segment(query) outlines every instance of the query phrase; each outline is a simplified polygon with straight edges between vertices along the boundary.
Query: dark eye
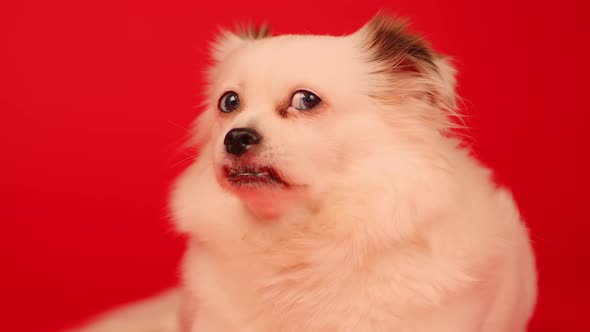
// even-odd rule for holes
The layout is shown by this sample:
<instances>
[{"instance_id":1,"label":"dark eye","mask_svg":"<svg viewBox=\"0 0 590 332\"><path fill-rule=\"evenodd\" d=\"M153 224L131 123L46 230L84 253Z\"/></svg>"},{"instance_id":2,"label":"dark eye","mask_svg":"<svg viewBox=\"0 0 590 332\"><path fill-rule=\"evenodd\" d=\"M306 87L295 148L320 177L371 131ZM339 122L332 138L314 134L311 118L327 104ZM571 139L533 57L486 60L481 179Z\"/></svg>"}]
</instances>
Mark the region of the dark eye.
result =
<instances>
[{"instance_id":1,"label":"dark eye","mask_svg":"<svg viewBox=\"0 0 590 332\"><path fill-rule=\"evenodd\" d=\"M240 107L240 103L239 99L238 94L232 91L230 91L225 93L224 93L220 99L218 107L221 112L228 113L232 112Z\"/></svg>"},{"instance_id":2,"label":"dark eye","mask_svg":"<svg viewBox=\"0 0 590 332\"><path fill-rule=\"evenodd\" d=\"M299 90L293 95L290 106L302 111L309 110L317 106L321 101L319 97L313 93L305 90Z\"/></svg>"}]
</instances>

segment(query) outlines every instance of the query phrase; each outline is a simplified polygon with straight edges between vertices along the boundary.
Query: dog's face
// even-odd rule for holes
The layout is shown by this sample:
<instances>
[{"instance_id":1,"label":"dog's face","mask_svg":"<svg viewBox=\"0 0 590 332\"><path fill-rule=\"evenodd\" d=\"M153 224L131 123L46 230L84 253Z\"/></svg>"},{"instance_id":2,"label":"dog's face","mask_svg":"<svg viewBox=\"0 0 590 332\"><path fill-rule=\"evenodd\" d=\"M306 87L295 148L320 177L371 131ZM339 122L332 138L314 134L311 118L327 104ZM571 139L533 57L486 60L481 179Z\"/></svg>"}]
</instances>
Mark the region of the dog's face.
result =
<instances>
[{"instance_id":1,"label":"dog's face","mask_svg":"<svg viewBox=\"0 0 590 332\"><path fill-rule=\"evenodd\" d=\"M411 166L411 160L402 156L411 145L445 128L447 101L451 82L445 82L442 64L422 41L406 33L401 24L379 17L354 34L344 37L312 36L283 36L271 38L257 32L241 37L227 32L215 48L216 63L211 71L208 107L199 120L197 128L204 153L201 158L212 164L217 184L240 199L253 212L261 218L272 218L280 215L293 206L313 207L327 193L346 187L348 191L361 177L364 184L382 170L384 165L394 170L399 161L391 156L397 150L400 158L405 160L404 169Z\"/></svg>"},{"instance_id":2,"label":"dog's face","mask_svg":"<svg viewBox=\"0 0 590 332\"><path fill-rule=\"evenodd\" d=\"M354 46L350 39L329 37L302 38L295 36L286 36L273 39L263 39L239 46L229 54L213 78L211 92L211 112L215 113L211 141L213 148L213 161L218 183L237 195L255 210L261 210L268 203L275 209L279 200L295 200L302 195L307 196L325 191L351 160L358 160L361 154L371 148L365 138L368 128L374 128L372 135L378 136L381 132L375 126L376 118L370 120L372 106L369 97L362 93L366 88L361 78L364 69L360 61L355 60Z\"/></svg>"}]
</instances>

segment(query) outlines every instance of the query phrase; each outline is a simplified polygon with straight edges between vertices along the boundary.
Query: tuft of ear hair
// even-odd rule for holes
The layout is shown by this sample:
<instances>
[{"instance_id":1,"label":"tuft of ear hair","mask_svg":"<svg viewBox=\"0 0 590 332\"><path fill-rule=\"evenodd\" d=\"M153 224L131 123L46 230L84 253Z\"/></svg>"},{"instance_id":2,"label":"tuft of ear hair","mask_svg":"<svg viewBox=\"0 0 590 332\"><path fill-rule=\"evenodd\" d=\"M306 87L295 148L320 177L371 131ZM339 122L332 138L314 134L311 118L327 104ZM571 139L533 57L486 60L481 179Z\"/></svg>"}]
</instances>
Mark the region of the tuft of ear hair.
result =
<instances>
[{"instance_id":1,"label":"tuft of ear hair","mask_svg":"<svg viewBox=\"0 0 590 332\"><path fill-rule=\"evenodd\" d=\"M410 71L421 72L437 69L433 59L437 56L428 43L419 36L410 32L408 28L409 24L406 19L393 16L391 17L387 16L382 13L378 13L362 29L365 33L365 38L363 48L371 54L371 60L383 64L387 64L387 70L396 71Z\"/></svg>"},{"instance_id":2,"label":"tuft of ear hair","mask_svg":"<svg viewBox=\"0 0 590 332\"><path fill-rule=\"evenodd\" d=\"M262 39L264 38L271 37L272 35L270 27L267 23L262 23L261 25L257 25L251 22L244 26L238 26L236 29L237 35L243 39L250 40Z\"/></svg>"},{"instance_id":3,"label":"tuft of ear hair","mask_svg":"<svg viewBox=\"0 0 590 332\"><path fill-rule=\"evenodd\" d=\"M456 109L455 80L455 70L451 64L448 57L437 53L431 47L424 39L410 31L408 20L394 16L388 16L382 13L378 13L359 31L363 36L361 48L368 56L368 61L375 63L377 68L374 74L390 78L391 85L399 89L401 84L405 92L436 107L447 111L450 117L461 118ZM381 99L387 99L392 96L386 96L380 95Z\"/></svg>"},{"instance_id":4,"label":"tuft of ear hair","mask_svg":"<svg viewBox=\"0 0 590 332\"><path fill-rule=\"evenodd\" d=\"M241 45L249 41L262 39L272 37L270 26L265 23L258 25L251 22L245 25L237 25L233 31L221 29L219 34L212 44L212 52L211 52L214 62L221 62L226 56Z\"/></svg>"}]
</instances>

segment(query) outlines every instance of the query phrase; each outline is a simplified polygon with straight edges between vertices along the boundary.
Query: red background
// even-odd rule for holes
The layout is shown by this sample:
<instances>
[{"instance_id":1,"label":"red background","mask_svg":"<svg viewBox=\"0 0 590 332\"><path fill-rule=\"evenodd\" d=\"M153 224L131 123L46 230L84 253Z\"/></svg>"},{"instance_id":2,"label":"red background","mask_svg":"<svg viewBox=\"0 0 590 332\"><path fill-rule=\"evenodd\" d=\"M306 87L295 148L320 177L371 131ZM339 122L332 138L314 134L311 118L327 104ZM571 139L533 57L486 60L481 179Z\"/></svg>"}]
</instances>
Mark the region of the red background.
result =
<instances>
[{"instance_id":1,"label":"red background","mask_svg":"<svg viewBox=\"0 0 590 332\"><path fill-rule=\"evenodd\" d=\"M206 6L195 0L111 0L95 1L5 1L0 7L0 186L0 307L0 331L50 331L77 321L106 307L153 293L175 282L183 240L172 232L166 211L166 195L171 178L187 165L180 147L190 122L198 112L201 79L207 44L217 25L231 26L235 22L269 20L277 33L302 32L342 34L360 27L380 7L411 17L417 30L424 33L437 49L455 56L459 69L459 93L464 96L471 141L478 156L497 171L499 181L511 187L533 234L540 275L540 300L530 331L588 331L586 308L590 295L589 276L588 213L581 210L588 197L588 76L588 9L580 3L527 1L419 1L411 0L320 3L306 0L278 4L247 1L218 1Z\"/></svg>"}]
</instances>

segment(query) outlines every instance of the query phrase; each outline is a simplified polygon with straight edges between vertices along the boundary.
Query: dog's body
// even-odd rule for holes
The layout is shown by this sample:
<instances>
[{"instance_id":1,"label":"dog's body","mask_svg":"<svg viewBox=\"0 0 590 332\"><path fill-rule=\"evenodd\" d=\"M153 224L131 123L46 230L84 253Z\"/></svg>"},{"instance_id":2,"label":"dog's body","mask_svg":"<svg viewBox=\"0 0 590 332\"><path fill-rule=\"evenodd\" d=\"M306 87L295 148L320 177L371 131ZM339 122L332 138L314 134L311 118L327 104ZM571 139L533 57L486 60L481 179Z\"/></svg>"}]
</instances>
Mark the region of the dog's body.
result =
<instances>
[{"instance_id":1,"label":"dog's body","mask_svg":"<svg viewBox=\"0 0 590 332\"><path fill-rule=\"evenodd\" d=\"M184 281L181 315L182 332L362 331L455 332L524 332L536 299L535 265L528 235L509 192L494 185L490 172L473 159L450 133L454 111L454 71L446 59L432 51L423 41L407 33L401 23L378 16L356 33L345 37L311 36L267 37L265 32L251 30L241 36L225 32L215 49L208 106L196 125L199 159L177 180L171 206L179 229L192 237L183 267Z\"/></svg>"}]
</instances>

